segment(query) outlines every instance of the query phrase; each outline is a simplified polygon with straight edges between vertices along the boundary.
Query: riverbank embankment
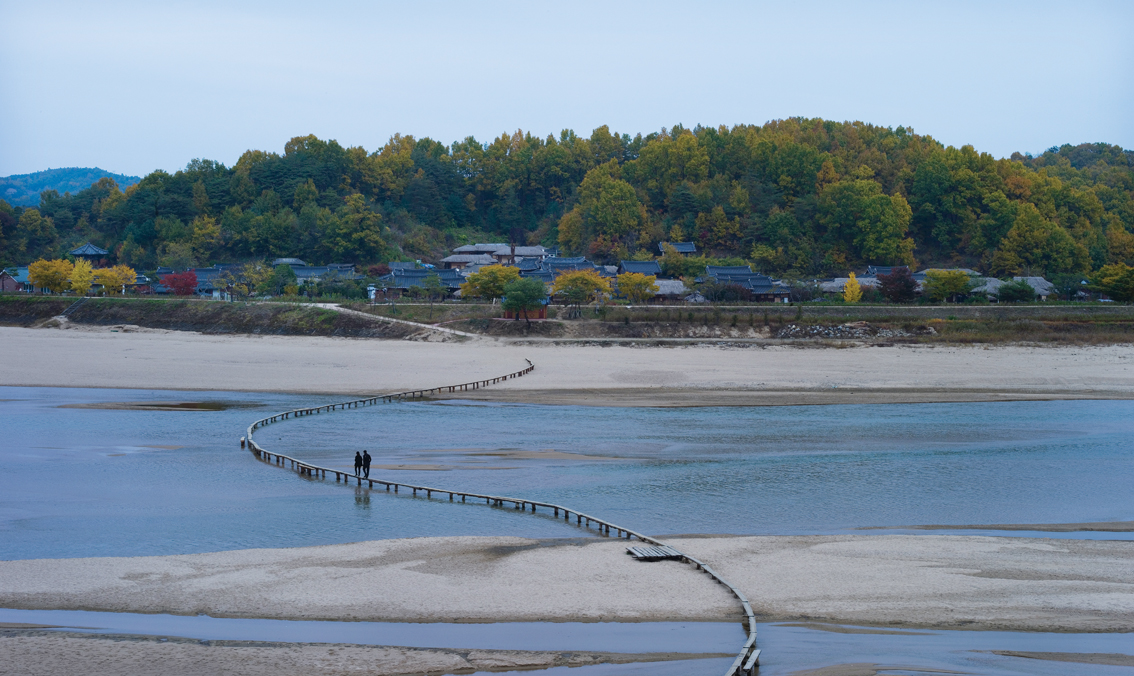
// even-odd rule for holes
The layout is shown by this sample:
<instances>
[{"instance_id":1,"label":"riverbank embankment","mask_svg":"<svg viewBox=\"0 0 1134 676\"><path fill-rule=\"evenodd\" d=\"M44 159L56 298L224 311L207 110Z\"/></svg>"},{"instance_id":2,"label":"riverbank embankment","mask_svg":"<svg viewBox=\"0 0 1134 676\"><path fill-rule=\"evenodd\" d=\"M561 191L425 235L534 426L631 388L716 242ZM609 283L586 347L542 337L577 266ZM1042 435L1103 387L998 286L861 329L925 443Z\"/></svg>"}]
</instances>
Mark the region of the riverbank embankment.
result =
<instances>
[{"instance_id":1,"label":"riverbank embankment","mask_svg":"<svg viewBox=\"0 0 1134 676\"><path fill-rule=\"evenodd\" d=\"M271 299L230 303L184 297L90 297L73 307L75 296L0 295L0 325L45 328L195 331L208 334L295 335L430 340L482 337L489 340L617 343L629 341L648 344L703 342L738 342L762 345L803 344L815 347L841 347L848 343L887 344L982 345L1034 344L1068 346L1134 344L1134 307L1116 304L1055 303L972 305L719 305L587 307L571 320L556 318L532 322L505 320L500 305L477 303L404 303L371 305L363 302L317 303ZM565 308L550 307L549 317L566 315ZM65 322L56 317L68 310Z\"/></svg>"},{"instance_id":2,"label":"riverbank embankment","mask_svg":"<svg viewBox=\"0 0 1134 676\"><path fill-rule=\"evenodd\" d=\"M359 313L344 312L308 304L290 303L228 303L167 298L88 298L64 319L56 319L78 299L69 297L0 296L0 325L42 328L69 328L99 331L171 331L223 335L242 335L331 336L360 338L405 339L422 333L420 327L369 317Z\"/></svg>"}]
</instances>

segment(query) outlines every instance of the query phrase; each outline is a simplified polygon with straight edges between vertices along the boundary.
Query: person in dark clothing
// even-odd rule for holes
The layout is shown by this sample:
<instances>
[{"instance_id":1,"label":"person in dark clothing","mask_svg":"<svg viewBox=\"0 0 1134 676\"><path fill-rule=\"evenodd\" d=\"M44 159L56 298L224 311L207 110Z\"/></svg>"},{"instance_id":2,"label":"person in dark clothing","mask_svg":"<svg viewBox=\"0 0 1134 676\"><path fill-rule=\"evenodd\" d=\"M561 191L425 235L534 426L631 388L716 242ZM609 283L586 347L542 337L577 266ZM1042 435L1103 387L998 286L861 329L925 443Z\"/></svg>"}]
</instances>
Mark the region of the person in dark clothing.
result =
<instances>
[{"instance_id":1,"label":"person in dark clothing","mask_svg":"<svg viewBox=\"0 0 1134 676\"><path fill-rule=\"evenodd\" d=\"M354 461L354 465L355 475L357 476L361 474L361 470L363 466L363 459L360 453L356 452Z\"/></svg>"},{"instance_id":2,"label":"person in dark clothing","mask_svg":"<svg viewBox=\"0 0 1134 676\"><path fill-rule=\"evenodd\" d=\"M364 450L362 459L363 473L364 477L369 477L369 473L372 459L368 451Z\"/></svg>"}]
</instances>

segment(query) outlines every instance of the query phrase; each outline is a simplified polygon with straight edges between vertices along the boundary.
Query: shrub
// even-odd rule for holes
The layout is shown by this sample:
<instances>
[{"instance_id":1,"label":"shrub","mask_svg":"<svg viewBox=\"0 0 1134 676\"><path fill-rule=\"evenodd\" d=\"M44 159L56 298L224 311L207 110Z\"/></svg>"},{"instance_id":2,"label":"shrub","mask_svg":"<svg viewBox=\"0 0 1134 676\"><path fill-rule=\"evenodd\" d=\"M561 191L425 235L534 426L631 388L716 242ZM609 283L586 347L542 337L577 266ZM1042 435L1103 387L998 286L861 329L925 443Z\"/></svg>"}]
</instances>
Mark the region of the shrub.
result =
<instances>
[{"instance_id":1,"label":"shrub","mask_svg":"<svg viewBox=\"0 0 1134 676\"><path fill-rule=\"evenodd\" d=\"M1035 290L1024 280L1018 280L1004 284L999 287L997 295L1001 302L1031 302L1035 300L1036 294Z\"/></svg>"}]
</instances>

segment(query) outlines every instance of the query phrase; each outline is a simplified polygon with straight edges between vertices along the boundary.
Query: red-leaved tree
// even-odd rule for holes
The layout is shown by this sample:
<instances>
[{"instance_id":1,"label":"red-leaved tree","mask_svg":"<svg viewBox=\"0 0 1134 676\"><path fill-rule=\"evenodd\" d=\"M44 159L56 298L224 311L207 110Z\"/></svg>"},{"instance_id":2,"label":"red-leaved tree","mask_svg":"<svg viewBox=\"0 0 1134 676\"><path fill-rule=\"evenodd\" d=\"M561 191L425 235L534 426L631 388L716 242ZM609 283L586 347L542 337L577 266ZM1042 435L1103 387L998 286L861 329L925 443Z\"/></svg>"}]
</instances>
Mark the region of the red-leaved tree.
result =
<instances>
[{"instance_id":1,"label":"red-leaved tree","mask_svg":"<svg viewBox=\"0 0 1134 676\"><path fill-rule=\"evenodd\" d=\"M912 302L917 297L917 283L907 266L894 267L889 274L880 274L876 276L879 286L879 292L893 303L905 303Z\"/></svg>"},{"instance_id":2,"label":"red-leaved tree","mask_svg":"<svg viewBox=\"0 0 1134 676\"><path fill-rule=\"evenodd\" d=\"M162 283L176 295L183 296L192 295L196 290L198 281L196 274L192 271L187 271L183 273L168 274L161 277Z\"/></svg>"}]
</instances>

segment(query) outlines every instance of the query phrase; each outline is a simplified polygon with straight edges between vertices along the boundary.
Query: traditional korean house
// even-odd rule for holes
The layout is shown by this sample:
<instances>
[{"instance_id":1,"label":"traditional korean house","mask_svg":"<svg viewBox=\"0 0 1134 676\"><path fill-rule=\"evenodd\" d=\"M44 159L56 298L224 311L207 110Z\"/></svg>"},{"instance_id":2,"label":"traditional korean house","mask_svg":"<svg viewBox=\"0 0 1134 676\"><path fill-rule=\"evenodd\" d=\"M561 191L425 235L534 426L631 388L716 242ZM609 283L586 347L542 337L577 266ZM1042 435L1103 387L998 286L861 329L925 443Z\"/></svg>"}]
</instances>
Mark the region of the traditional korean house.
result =
<instances>
[{"instance_id":1,"label":"traditional korean house","mask_svg":"<svg viewBox=\"0 0 1134 676\"><path fill-rule=\"evenodd\" d=\"M788 302L790 295L790 287L777 282L768 276L758 273L754 273L749 266L706 266L706 274L703 280L711 280L718 284L730 284L739 286L752 293L752 300L759 302Z\"/></svg>"},{"instance_id":2,"label":"traditional korean house","mask_svg":"<svg viewBox=\"0 0 1134 676\"><path fill-rule=\"evenodd\" d=\"M665 251L665 246L671 246L679 253L687 255L695 254L697 251L695 243L691 242L663 242L659 244L659 249L663 254Z\"/></svg>"},{"instance_id":3,"label":"traditional korean house","mask_svg":"<svg viewBox=\"0 0 1134 676\"><path fill-rule=\"evenodd\" d=\"M454 254L440 260L440 262L445 269L462 269L470 265L477 265L481 266L490 265L496 262L494 258L488 254Z\"/></svg>"},{"instance_id":4,"label":"traditional korean house","mask_svg":"<svg viewBox=\"0 0 1134 676\"><path fill-rule=\"evenodd\" d=\"M497 261L502 264L512 264L519 258L536 258L542 260L548 257L548 252L543 246L527 246L505 245L499 248L490 255Z\"/></svg>"},{"instance_id":5,"label":"traditional korean house","mask_svg":"<svg viewBox=\"0 0 1134 676\"><path fill-rule=\"evenodd\" d=\"M636 273L655 276L660 276L662 272L658 261L632 261L622 260L618 267L618 274L631 273Z\"/></svg>"}]
</instances>

